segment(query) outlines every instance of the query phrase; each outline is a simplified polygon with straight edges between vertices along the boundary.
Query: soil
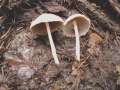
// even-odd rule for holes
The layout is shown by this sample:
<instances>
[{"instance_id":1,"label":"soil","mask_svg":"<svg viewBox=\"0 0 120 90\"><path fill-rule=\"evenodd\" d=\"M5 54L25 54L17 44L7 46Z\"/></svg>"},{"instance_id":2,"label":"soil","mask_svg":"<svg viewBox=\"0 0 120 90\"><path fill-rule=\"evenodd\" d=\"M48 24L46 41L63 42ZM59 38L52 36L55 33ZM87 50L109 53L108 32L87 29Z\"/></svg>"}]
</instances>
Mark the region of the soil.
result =
<instances>
[{"instance_id":1,"label":"soil","mask_svg":"<svg viewBox=\"0 0 120 90\"><path fill-rule=\"evenodd\" d=\"M0 0L0 90L120 90L120 12L119 14L120 8L120 0ZM52 33L52 34L60 63L60 65L56 65L54 62L48 38L48 36L37 36L32 33L29 28L32 20L33 20L42 13L52 13L57 15L65 19L66 19L71 15L76 13L80 13L85 15L91 19L91 26L88 34L80 38L81 42L81 60L79 63L75 58L75 38L66 37L63 33L61 29L57 30L57 32Z\"/></svg>"}]
</instances>

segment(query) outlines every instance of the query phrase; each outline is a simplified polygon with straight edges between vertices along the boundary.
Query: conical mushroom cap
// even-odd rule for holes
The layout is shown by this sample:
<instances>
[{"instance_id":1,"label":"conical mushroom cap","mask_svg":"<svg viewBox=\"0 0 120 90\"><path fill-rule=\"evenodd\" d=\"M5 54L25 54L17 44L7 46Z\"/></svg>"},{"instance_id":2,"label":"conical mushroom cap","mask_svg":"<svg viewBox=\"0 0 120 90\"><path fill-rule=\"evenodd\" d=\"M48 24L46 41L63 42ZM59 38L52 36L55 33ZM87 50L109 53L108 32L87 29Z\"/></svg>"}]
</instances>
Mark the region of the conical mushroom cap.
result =
<instances>
[{"instance_id":1,"label":"conical mushroom cap","mask_svg":"<svg viewBox=\"0 0 120 90\"><path fill-rule=\"evenodd\" d=\"M63 21L64 23L63 19L58 16L53 14L46 13L44 14L43 14L38 17L33 21L32 22L30 28L32 32L36 34L43 35L47 34L46 26L45 23L48 22L49 23L51 32L53 32L57 30L55 29L63 25Z\"/></svg>"},{"instance_id":2,"label":"conical mushroom cap","mask_svg":"<svg viewBox=\"0 0 120 90\"><path fill-rule=\"evenodd\" d=\"M64 23L64 31L63 31L66 36L71 37L75 37L74 26L73 25L73 21L76 21L78 28L79 36L83 36L87 34L86 33L89 31L90 25L90 19L83 15L79 14L77 14L70 16Z\"/></svg>"}]
</instances>

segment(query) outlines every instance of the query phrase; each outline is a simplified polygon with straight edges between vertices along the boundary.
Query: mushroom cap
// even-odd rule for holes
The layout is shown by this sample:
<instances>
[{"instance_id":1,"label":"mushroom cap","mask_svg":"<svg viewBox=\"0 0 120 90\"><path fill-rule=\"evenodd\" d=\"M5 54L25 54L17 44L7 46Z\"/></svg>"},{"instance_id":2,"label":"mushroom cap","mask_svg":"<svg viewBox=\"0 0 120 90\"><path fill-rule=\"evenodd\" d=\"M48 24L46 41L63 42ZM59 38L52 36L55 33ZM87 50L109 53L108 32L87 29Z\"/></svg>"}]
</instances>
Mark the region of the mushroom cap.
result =
<instances>
[{"instance_id":1,"label":"mushroom cap","mask_svg":"<svg viewBox=\"0 0 120 90\"><path fill-rule=\"evenodd\" d=\"M51 32L53 32L57 30L55 29L63 25L63 21L64 22L62 18L56 15L47 13L45 13L43 14L38 17L33 21L32 22L30 26L31 31L35 34L43 35L47 34L46 25L45 24L46 22L49 23L50 28Z\"/></svg>"},{"instance_id":2,"label":"mushroom cap","mask_svg":"<svg viewBox=\"0 0 120 90\"><path fill-rule=\"evenodd\" d=\"M79 36L83 36L87 34L86 33L89 31L90 25L90 19L85 16L85 15L80 14L76 14L71 16L64 22L64 31L63 31L66 36L71 37L75 37L75 35L73 21L76 21L78 29L79 35Z\"/></svg>"}]
</instances>

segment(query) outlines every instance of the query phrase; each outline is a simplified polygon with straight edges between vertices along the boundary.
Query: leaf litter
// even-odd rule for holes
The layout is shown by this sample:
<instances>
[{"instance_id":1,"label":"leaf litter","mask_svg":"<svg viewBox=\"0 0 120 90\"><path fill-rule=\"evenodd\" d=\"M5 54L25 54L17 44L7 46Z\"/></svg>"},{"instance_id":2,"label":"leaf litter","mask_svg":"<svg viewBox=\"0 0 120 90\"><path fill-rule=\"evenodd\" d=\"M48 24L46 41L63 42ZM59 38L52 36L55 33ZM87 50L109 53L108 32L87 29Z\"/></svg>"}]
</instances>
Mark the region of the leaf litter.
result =
<instances>
[{"instance_id":1,"label":"leaf litter","mask_svg":"<svg viewBox=\"0 0 120 90\"><path fill-rule=\"evenodd\" d=\"M5 16L5 19L0 22L5 28L0 34L0 58L1 62L0 67L5 67L4 69L11 78L7 80L4 84L0 82L1 87L6 86L12 90L70 90L119 90L120 85L119 80L119 71L120 59L119 41L120 33L118 29L120 28L118 24L118 20L111 19L111 15L107 12L103 12L104 8L101 4L97 4L103 1L96 2L91 0L83 0L85 1L77 0L44 0L19 0L21 1L13 0L0 0L3 2L0 4L3 8L0 8L0 14L2 11L2 16ZM67 18L70 15L76 13L83 13L89 17L92 21L91 29L87 36L81 38L81 62L77 62L75 59L75 44L74 39L68 38L62 35L62 31L54 33L53 37L55 37L54 42L56 43L57 51L60 60L61 66L56 66L53 61L54 61L51 54L50 47L47 36L41 37L34 37L31 33L29 29L30 22L36 17L40 14L46 12L55 13L63 18ZM22 69L22 76L31 75L26 81L18 77L21 75L17 72L21 72L20 67L24 66L28 68L26 69L31 72L32 70L32 74L24 73L25 69ZM90 47L92 51L94 46L94 51L100 51L98 54L89 52L88 50ZM30 53L24 50L30 50ZM15 13L19 11L17 10L21 11L19 13ZM90 44L92 40L92 45ZM32 69L34 71L34 75L33 73Z\"/></svg>"}]
</instances>

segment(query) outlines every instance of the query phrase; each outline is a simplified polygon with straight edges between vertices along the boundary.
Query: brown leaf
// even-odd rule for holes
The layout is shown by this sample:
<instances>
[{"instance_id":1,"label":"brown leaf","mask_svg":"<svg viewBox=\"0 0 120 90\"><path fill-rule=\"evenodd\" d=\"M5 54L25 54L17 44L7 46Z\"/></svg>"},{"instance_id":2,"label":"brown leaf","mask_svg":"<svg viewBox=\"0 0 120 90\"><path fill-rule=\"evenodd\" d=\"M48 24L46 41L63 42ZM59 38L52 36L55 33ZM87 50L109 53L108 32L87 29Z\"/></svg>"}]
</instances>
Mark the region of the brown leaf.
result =
<instances>
[{"instance_id":1,"label":"brown leaf","mask_svg":"<svg viewBox=\"0 0 120 90\"><path fill-rule=\"evenodd\" d=\"M45 6L48 10L50 12L55 13L64 12L68 10L62 6L61 6L55 2L47 2L46 1Z\"/></svg>"},{"instance_id":2,"label":"brown leaf","mask_svg":"<svg viewBox=\"0 0 120 90\"><path fill-rule=\"evenodd\" d=\"M15 65L16 66L21 64L23 63L16 60L8 59L7 61L10 66L14 66Z\"/></svg>"},{"instance_id":3,"label":"brown leaf","mask_svg":"<svg viewBox=\"0 0 120 90\"><path fill-rule=\"evenodd\" d=\"M58 86L56 85L50 90L60 90L62 89Z\"/></svg>"},{"instance_id":4,"label":"brown leaf","mask_svg":"<svg viewBox=\"0 0 120 90\"><path fill-rule=\"evenodd\" d=\"M49 65L47 69L46 76L51 77L49 78L54 77L55 77L60 73L60 69L55 65Z\"/></svg>"},{"instance_id":5,"label":"brown leaf","mask_svg":"<svg viewBox=\"0 0 120 90\"><path fill-rule=\"evenodd\" d=\"M90 49L89 47L88 52L91 54L99 55L100 51L100 47L99 44L102 43L103 40L102 37L95 33L91 33L93 34L90 34L89 45Z\"/></svg>"},{"instance_id":6,"label":"brown leaf","mask_svg":"<svg viewBox=\"0 0 120 90\"><path fill-rule=\"evenodd\" d=\"M94 47L99 44L103 41L102 37L95 33L94 33L90 34L90 36L89 43L90 47Z\"/></svg>"}]
</instances>

